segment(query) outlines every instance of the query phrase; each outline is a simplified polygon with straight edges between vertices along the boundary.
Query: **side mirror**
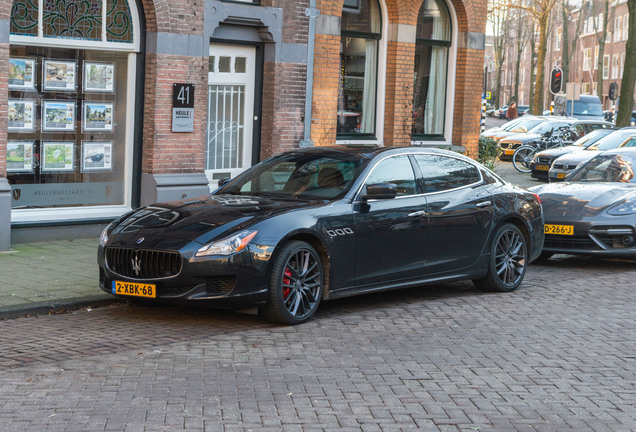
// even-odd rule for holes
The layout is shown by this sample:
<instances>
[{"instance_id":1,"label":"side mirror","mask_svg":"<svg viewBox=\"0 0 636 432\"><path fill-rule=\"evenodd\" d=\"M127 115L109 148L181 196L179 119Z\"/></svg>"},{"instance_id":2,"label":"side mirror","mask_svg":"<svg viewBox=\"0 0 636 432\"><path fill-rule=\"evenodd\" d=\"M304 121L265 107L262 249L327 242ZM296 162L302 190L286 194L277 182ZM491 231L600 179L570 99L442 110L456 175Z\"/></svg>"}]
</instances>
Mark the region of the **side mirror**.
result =
<instances>
[{"instance_id":1,"label":"side mirror","mask_svg":"<svg viewBox=\"0 0 636 432\"><path fill-rule=\"evenodd\" d=\"M394 199L397 195L397 185L393 183L379 183L377 184L371 184L366 186L366 194L361 197L365 200L376 199Z\"/></svg>"},{"instance_id":2,"label":"side mirror","mask_svg":"<svg viewBox=\"0 0 636 432\"><path fill-rule=\"evenodd\" d=\"M218 187L221 187L225 185L231 181L231 179L230 177L226 177L218 180Z\"/></svg>"}]
</instances>

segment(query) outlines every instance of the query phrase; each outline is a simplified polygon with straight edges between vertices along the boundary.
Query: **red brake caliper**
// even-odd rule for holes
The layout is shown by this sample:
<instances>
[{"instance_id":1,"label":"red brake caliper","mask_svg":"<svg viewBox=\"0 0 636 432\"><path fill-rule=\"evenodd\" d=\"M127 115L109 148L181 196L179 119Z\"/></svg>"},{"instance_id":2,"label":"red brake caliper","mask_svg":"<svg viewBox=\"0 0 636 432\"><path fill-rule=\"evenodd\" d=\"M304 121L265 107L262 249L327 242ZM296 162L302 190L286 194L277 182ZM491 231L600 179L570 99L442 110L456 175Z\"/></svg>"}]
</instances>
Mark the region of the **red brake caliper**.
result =
<instances>
[{"instance_id":1,"label":"red brake caliper","mask_svg":"<svg viewBox=\"0 0 636 432\"><path fill-rule=\"evenodd\" d=\"M283 283L283 284L288 285L292 284L291 283L290 277L292 277L292 273L290 269L287 267L284 272ZM289 295L291 291L290 287L286 285L283 289L283 299L286 300Z\"/></svg>"}]
</instances>

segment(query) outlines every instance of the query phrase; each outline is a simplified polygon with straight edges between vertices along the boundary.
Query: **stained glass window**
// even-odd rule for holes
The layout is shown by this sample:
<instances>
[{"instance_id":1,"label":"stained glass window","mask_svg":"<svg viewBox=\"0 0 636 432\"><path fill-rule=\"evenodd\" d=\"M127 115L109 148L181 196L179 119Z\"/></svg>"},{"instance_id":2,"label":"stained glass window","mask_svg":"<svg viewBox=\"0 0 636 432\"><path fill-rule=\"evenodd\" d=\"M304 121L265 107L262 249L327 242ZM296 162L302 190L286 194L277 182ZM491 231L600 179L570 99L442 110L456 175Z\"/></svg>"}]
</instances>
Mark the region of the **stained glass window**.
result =
<instances>
[{"instance_id":1,"label":"stained glass window","mask_svg":"<svg viewBox=\"0 0 636 432\"><path fill-rule=\"evenodd\" d=\"M11 12L10 30L11 34L30 36L38 36L38 0L16 0L13 4Z\"/></svg>"},{"instance_id":2,"label":"stained glass window","mask_svg":"<svg viewBox=\"0 0 636 432\"><path fill-rule=\"evenodd\" d=\"M22 36L40 36L48 38L57 38L129 43L133 42L132 14L127 0L42 0L42 5L41 23L37 22L39 18L38 0L15 0L12 7L11 20L11 34ZM106 21L104 30L103 11L106 7Z\"/></svg>"},{"instance_id":3,"label":"stained glass window","mask_svg":"<svg viewBox=\"0 0 636 432\"><path fill-rule=\"evenodd\" d=\"M43 8L43 36L76 39L101 40L102 17L101 12L102 0L45 0Z\"/></svg>"},{"instance_id":4,"label":"stained glass window","mask_svg":"<svg viewBox=\"0 0 636 432\"><path fill-rule=\"evenodd\" d=\"M129 6L126 0L107 0L107 21L106 25L107 39L110 42L132 42L132 34L131 15Z\"/></svg>"}]
</instances>

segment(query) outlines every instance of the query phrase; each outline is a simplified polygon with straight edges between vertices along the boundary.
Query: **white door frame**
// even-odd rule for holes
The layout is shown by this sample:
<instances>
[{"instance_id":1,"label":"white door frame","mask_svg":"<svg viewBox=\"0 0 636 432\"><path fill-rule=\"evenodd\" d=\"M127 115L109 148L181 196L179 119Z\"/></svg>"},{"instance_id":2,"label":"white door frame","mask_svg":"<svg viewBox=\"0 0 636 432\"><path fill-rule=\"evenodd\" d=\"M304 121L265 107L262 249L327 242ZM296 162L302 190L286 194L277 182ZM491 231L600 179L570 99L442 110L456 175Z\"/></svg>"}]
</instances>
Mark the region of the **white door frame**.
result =
<instances>
[{"instance_id":1,"label":"white door frame","mask_svg":"<svg viewBox=\"0 0 636 432\"><path fill-rule=\"evenodd\" d=\"M255 46L218 44L212 43L210 47L210 70L208 76L208 104L206 144L206 168L205 172L212 190L216 189L219 179L226 176L234 177L250 167L252 162L254 115L254 102L256 63L256 50ZM210 141L215 140L214 144L219 145L217 140L220 135L233 139L237 139L238 155L231 149L225 149L221 152L224 158L227 152L233 160L216 161L225 166L213 168L208 166L209 161L208 152L214 150ZM210 107L210 100L213 93L217 95L217 107L213 119ZM233 98L231 94L236 95L239 91L243 91L243 95L241 105L233 106L235 100L241 100L239 97ZM226 99L221 100L218 91L226 95ZM245 67L242 66L242 59L245 59ZM240 118L233 118L236 113ZM222 89L217 86L227 86Z\"/></svg>"}]
</instances>

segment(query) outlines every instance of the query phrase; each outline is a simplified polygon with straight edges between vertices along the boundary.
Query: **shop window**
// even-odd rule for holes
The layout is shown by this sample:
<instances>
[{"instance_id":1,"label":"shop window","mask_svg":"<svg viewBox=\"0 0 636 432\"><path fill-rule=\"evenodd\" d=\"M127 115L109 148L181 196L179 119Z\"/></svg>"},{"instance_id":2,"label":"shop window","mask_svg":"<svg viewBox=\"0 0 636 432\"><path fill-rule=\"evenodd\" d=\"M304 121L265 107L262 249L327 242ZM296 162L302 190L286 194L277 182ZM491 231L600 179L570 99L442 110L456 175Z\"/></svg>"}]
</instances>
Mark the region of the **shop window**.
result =
<instances>
[{"instance_id":1,"label":"shop window","mask_svg":"<svg viewBox=\"0 0 636 432\"><path fill-rule=\"evenodd\" d=\"M80 220L88 207L110 206L111 212L97 211L100 216L121 214L123 208L130 208L130 163L132 140L131 136L134 95L134 52L138 50L138 39L133 30L137 19L136 6L132 9L125 0L59 0L55 1L19 0L13 3L10 27L7 166L7 177L12 187L12 208L17 211L11 218L16 221L30 211L55 209L79 210L75 214ZM26 216L24 220L38 220ZM42 217L49 221L56 217ZM59 218L69 218L67 213Z\"/></svg>"},{"instance_id":2,"label":"shop window","mask_svg":"<svg viewBox=\"0 0 636 432\"><path fill-rule=\"evenodd\" d=\"M347 1L343 9L341 23L342 27L340 59L341 63L339 85L337 121L337 133L339 137L354 137L375 139L376 129L376 117L378 58L379 44L381 37L381 13L380 6L377 0Z\"/></svg>"},{"instance_id":3,"label":"shop window","mask_svg":"<svg viewBox=\"0 0 636 432\"><path fill-rule=\"evenodd\" d=\"M412 139L442 139L444 135L444 129L446 106L448 60L451 43L451 24L449 12L442 0L425 0L420 9L417 24L416 37L414 83Z\"/></svg>"}]
</instances>

